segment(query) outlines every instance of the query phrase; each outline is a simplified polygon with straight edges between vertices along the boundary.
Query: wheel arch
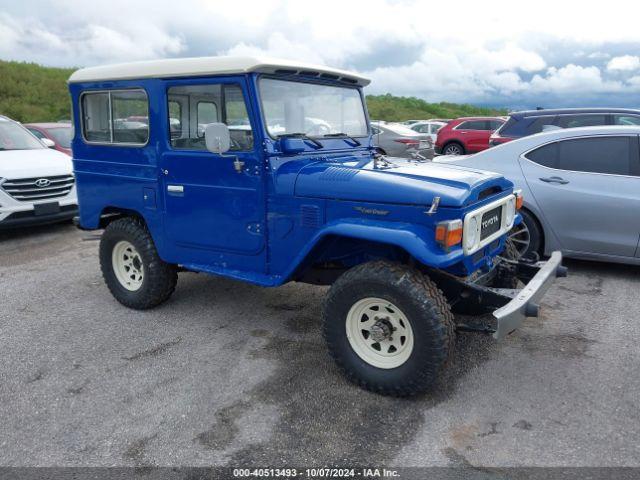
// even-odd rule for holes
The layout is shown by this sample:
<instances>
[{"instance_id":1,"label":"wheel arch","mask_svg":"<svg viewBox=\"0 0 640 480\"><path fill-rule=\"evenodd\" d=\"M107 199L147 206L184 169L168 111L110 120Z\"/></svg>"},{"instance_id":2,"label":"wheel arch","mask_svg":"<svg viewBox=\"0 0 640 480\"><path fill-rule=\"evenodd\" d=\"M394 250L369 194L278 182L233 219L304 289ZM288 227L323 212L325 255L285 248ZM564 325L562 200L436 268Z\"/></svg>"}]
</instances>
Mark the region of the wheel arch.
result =
<instances>
[{"instance_id":1,"label":"wheel arch","mask_svg":"<svg viewBox=\"0 0 640 480\"><path fill-rule=\"evenodd\" d=\"M139 212L133 209L125 208L114 206L105 206L100 213L98 221L98 228L105 229L107 225L113 221L125 217L132 217L141 220L146 226L148 223L144 216Z\"/></svg>"},{"instance_id":2,"label":"wheel arch","mask_svg":"<svg viewBox=\"0 0 640 480\"><path fill-rule=\"evenodd\" d=\"M433 231L423 225L413 225L409 228L405 225L401 227L390 222L378 222L368 223L339 223L329 224L312 239L293 262L285 276L287 280L294 279L308 281L307 275L316 265L341 263L345 268L337 273L338 275L345 270L363 262L381 259L386 259L406 264L440 268L452 265L461 260L462 252L444 252L436 245L434 240L430 242L429 238L433 237ZM331 277L325 282L309 282L326 284L331 283Z\"/></svg>"}]
</instances>

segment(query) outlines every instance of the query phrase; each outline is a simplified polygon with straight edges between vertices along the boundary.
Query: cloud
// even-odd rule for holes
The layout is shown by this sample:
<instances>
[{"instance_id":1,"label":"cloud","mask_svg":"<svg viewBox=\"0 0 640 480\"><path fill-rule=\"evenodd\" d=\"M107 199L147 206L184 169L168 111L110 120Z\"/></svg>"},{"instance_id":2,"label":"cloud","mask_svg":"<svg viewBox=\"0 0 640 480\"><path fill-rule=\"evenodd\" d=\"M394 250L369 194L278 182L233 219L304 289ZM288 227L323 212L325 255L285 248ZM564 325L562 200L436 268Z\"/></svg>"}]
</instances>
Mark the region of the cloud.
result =
<instances>
[{"instance_id":1,"label":"cloud","mask_svg":"<svg viewBox=\"0 0 640 480\"><path fill-rule=\"evenodd\" d=\"M607 64L607 70L614 71L631 71L636 70L640 68L640 57L636 56L628 55L618 56L611 59Z\"/></svg>"},{"instance_id":2,"label":"cloud","mask_svg":"<svg viewBox=\"0 0 640 480\"><path fill-rule=\"evenodd\" d=\"M451 3L413 0L323 1L321 8L310 7L309 3L293 0L245 0L241 3L216 0L180 0L179 5L149 0L111 0L107 3L78 0L25 0L4 3L0 16L0 58L30 61L57 66L83 66L143 59L209 55L267 55L352 69L371 77L373 81L366 93L390 93L415 96L432 101L468 102L501 106L525 105L614 104L640 106L640 87L636 74L640 67L640 58L629 53L636 52L640 37L635 15L620 16L615 9L581 7L581 22L566 22L575 15L575 4L553 0L540 0L525 14L510 0L494 0L488 9L486 3L460 0L455 5L455 11L465 13L453 16Z\"/></svg>"}]
</instances>

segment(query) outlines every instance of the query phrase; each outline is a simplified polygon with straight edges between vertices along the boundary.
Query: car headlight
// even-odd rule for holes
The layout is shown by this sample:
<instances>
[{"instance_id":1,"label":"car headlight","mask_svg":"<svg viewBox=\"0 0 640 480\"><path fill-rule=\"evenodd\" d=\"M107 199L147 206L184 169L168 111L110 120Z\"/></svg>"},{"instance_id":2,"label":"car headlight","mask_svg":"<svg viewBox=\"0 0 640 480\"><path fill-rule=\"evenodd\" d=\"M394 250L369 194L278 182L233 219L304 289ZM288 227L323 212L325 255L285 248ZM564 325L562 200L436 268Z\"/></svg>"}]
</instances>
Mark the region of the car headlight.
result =
<instances>
[{"instance_id":1,"label":"car headlight","mask_svg":"<svg viewBox=\"0 0 640 480\"><path fill-rule=\"evenodd\" d=\"M508 201L506 205L506 216L505 220L507 225L511 225L513 223L515 215L516 207L516 202L515 197L512 196Z\"/></svg>"},{"instance_id":2,"label":"car headlight","mask_svg":"<svg viewBox=\"0 0 640 480\"><path fill-rule=\"evenodd\" d=\"M465 237L464 241L464 245L466 249L470 249L474 247L478 239L479 234L478 229L478 220L475 216L470 218L467 227L464 232Z\"/></svg>"}]
</instances>

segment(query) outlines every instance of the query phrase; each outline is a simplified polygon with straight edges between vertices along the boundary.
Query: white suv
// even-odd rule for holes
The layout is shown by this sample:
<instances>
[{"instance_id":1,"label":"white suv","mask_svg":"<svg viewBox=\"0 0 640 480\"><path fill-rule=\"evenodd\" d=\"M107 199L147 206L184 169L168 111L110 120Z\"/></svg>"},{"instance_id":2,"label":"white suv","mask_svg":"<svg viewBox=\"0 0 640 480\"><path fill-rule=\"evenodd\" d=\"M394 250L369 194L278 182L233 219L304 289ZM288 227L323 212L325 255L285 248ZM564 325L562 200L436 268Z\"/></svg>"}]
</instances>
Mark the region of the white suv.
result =
<instances>
[{"instance_id":1,"label":"white suv","mask_svg":"<svg viewBox=\"0 0 640 480\"><path fill-rule=\"evenodd\" d=\"M0 116L0 229L24 225L51 223L70 219L77 214L78 204L75 187L72 162L68 156L48 147L20 124L4 116Z\"/></svg>"}]
</instances>

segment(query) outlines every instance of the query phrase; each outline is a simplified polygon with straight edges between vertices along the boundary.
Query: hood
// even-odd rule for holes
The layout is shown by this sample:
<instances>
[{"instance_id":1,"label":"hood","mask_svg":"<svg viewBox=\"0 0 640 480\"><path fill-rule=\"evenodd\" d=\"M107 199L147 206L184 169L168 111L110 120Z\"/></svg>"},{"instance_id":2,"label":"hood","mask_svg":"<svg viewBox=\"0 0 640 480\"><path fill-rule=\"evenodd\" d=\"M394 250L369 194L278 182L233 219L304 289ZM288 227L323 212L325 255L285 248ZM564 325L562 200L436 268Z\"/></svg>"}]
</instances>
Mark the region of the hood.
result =
<instances>
[{"instance_id":1,"label":"hood","mask_svg":"<svg viewBox=\"0 0 640 480\"><path fill-rule=\"evenodd\" d=\"M296 196L376 203L403 204L427 206L431 204L435 197L440 197L440 205L447 207L461 207L477 201L487 195L513 189L513 184L501 175L471 168L445 164L412 162L396 158L389 158L393 166L382 168L373 168L373 161L364 166L351 164L313 163L299 170L295 185Z\"/></svg>"},{"instance_id":2,"label":"hood","mask_svg":"<svg viewBox=\"0 0 640 480\"><path fill-rule=\"evenodd\" d=\"M48 148L43 149L21 150L0 150L0 177L10 179L28 178L67 175L71 174L73 170L72 161L70 157L58 151Z\"/></svg>"}]
</instances>

